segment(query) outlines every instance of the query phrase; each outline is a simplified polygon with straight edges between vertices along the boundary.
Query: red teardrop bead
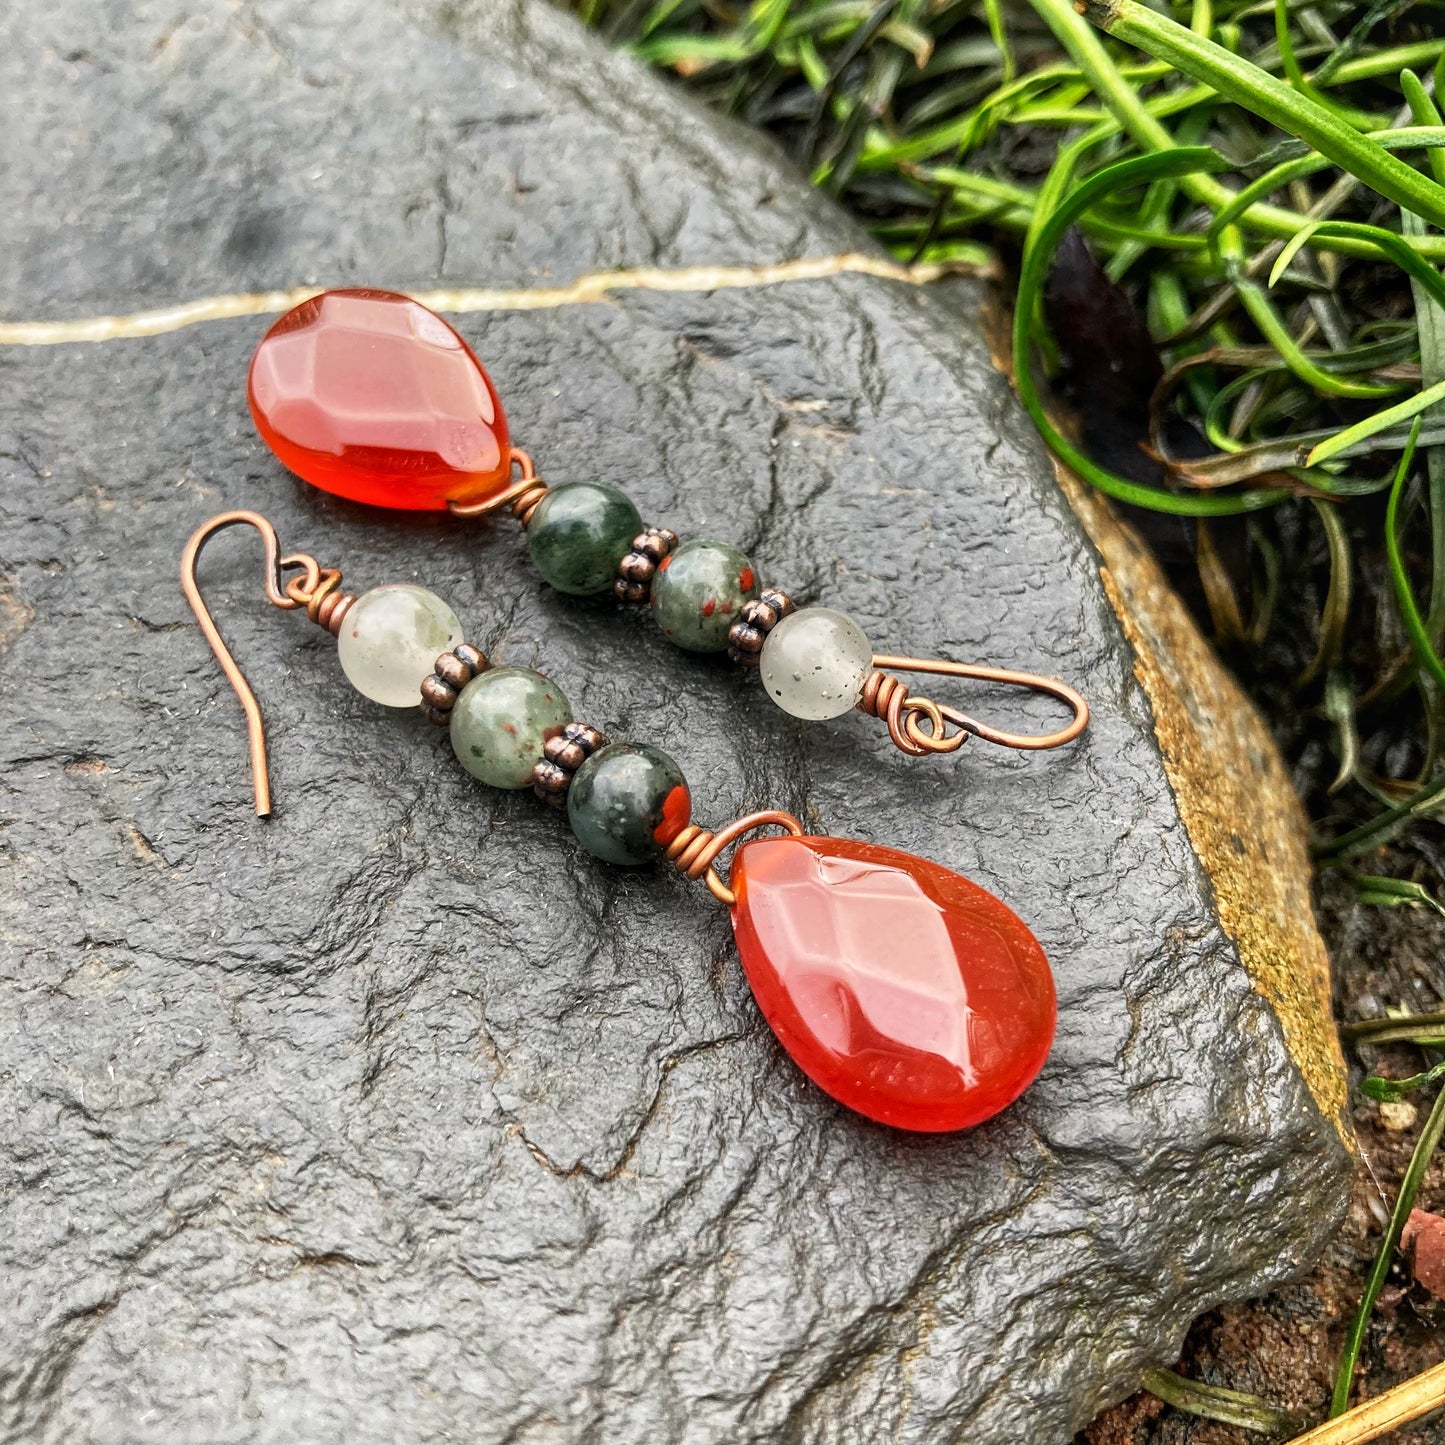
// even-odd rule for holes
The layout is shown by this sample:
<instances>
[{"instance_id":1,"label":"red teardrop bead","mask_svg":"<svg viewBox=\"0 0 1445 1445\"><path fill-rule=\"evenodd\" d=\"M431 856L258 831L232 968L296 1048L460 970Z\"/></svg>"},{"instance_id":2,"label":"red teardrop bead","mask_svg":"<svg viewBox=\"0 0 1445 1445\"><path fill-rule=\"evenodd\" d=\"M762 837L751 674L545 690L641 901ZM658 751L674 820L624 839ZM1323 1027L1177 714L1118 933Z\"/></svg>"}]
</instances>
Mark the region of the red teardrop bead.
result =
<instances>
[{"instance_id":1,"label":"red teardrop bead","mask_svg":"<svg viewBox=\"0 0 1445 1445\"><path fill-rule=\"evenodd\" d=\"M1023 922L993 895L940 865L892 848L828 837L757 838L740 847L732 866L733 922L743 964L760 1009L785 1049L811 1079L840 1102L878 1122L910 1130L945 1131L974 1126L1014 1101L1040 1071L1052 1043L1057 1009L1053 981L1043 950Z\"/></svg>"},{"instance_id":2,"label":"red teardrop bead","mask_svg":"<svg viewBox=\"0 0 1445 1445\"><path fill-rule=\"evenodd\" d=\"M440 317L404 295L380 290L354 289L324 292L286 313L270 328L255 352L248 375L248 399L256 427L281 462L309 483L357 502L397 509L444 510L449 501L483 501L503 491L512 480L508 430L502 407L487 373L460 335Z\"/></svg>"}]
</instances>

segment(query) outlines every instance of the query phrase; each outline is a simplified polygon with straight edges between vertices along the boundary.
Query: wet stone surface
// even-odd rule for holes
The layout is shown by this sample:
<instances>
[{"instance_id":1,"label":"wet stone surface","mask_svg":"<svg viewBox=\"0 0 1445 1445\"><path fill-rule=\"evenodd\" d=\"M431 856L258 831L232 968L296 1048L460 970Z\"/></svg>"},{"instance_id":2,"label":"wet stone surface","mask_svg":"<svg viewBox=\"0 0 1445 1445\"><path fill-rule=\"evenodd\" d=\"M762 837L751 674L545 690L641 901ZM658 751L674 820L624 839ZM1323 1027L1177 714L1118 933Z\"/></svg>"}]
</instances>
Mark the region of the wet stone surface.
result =
<instances>
[{"instance_id":1,"label":"wet stone surface","mask_svg":"<svg viewBox=\"0 0 1445 1445\"><path fill-rule=\"evenodd\" d=\"M1193 1315L1299 1269L1343 1208L1349 1164L1220 925L1164 774L1147 704L1088 546L975 328L976 292L848 278L710 293L619 292L605 304L452 316L497 382L514 436L547 475L622 485L648 521L738 545L766 583L848 612L881 650L986 658L1078 681L1096 706L1088 738L1062 753L911 763L865 718L803 726L770 704L753 673L670 646L647 609L561 596L538 579L515 527L371 513L293 482L255 436L244 387L260 316L101 345L0 350L1 1088L3 1437L14 1442L527 1442L1057 1442L1133 1385L1143 1364L1172 1358ZM736 263L854 250L859 235L756 142L697 113L542 7L265 1L243 7L59 0L6 29L0 71L8 157L0 219L0 313L69 318L296 285L556 287L591 269ZM237 505L266 511L286 545L343 566L349 589L404 582L434 589L497 664L540 668L609 737L658 743L679 761L703 822L779 805L819 830L910 850L976 879L1028 923L1056 969L1060 1028L1049 1064L1021 1101L972 1134L916 1138L863 1122L830 1102L782 1055L746 990L726 913L696 884L593 860L530 791L487 791L457 767L444 731L364 700L345 683L330 635L263 601L256 542L229 532L202 568L209 597L269 716L277 816L252 817L241 716L175 585L180 546L201 519ZM970 697L1020 727L1056 725L1050 704Z\"/></svg>"}]
</instances>

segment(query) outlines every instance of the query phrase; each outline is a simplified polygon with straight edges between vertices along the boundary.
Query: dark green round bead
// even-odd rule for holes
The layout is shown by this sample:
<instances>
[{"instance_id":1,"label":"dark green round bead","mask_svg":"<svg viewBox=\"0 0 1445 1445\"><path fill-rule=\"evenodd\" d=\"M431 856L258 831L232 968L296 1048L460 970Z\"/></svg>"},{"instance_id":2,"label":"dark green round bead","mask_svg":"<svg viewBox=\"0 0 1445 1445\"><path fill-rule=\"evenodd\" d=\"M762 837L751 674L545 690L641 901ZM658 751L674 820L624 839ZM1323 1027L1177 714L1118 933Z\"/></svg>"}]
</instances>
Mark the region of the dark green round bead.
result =
<instances>
[{"instance_id":1,"label":"dark green round bead","mask_svg":"<svg viewBox=\"0 0 1445 1445\"><path fill-rule=\"evenodd\" d=\"M528 543L532 559L545 580L558 590L572 595L586 595L609 589L617 579L619 562L631 549L632 540L642 531L642 521L636 507L620 490L600 483L574 482L551 488L539 503L528 525Z\"/></svg>"},{"instance_id":2,"label":"dark green round bead","mask_svg":"<svg viewBox=\"0 0 1445 1445\"><path fill-rule=\"evenodd\" d=\"M642 864L660 857L691 819L690 792L678 764L663 751L644 745L620 743L609 745L590 756L575 773L568 791L567 813L576 837L588 851L607 862L625 865Z\"/></svg>"},{"instance_id":3,"label":"dark green round bead","mask_svg":"<svg viewBox=\"0 0 1445 1445\"><path fill-rule=\"evenodd\" d=\"M685 543L663 559L653 579L651 606L657 621L667 639L686 650L701 652L725 651L728 646L728 633L742 606L758 594L756 575L750 561L740 550L726 543L698 539Z\"/></svg>"}]
</instances>

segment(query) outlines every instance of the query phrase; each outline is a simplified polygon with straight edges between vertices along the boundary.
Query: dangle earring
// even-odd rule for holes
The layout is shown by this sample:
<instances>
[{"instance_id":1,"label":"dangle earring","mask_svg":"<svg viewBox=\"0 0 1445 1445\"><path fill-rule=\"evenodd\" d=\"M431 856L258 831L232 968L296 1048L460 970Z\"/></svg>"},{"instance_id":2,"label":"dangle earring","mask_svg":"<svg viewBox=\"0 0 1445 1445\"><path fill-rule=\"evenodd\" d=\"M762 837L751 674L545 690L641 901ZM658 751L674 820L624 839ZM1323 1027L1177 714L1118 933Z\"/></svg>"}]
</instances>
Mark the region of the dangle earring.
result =
<instances>
[{"instance_id":1,"label":"dangle earring","mask_svg":"<svg viewBox=\"0 0 1445 1445\"><path fill-rule=\"evenodd\" d=\"M873 843L807 834L796 816L772 809L748 814L713 832L693 822L691 791L674 759L650 743L612 742L597 729L574 719L563 690L539 672L491 665L481 650L465 641L458 617L444 601L423 587L392 583L355 596L341 590L342 573L303 553L282 553L273 525L257 512L232 510L204 522L185 546L180 570L184 592L247 717L257 814L271 814L264 727L258 703L210 616L197 584L197 563L210 537L231 526L251 526L264 540L264 594L278 608L300 611L337 637L342 670L363 695L387 706L415 706L447 729L457 758L479 781L502 788L526 788L565 811L579 844L604 862L627 865L665 859L729 908L744 969L759 1008L787 1053L816 1084L848 1108L884 1124L917 1131L950 1131L978 1124L1015 1100L1039 1072L1051 1047L1055 1023L1055 990L1047 960L1029 928L995 896L937 863ZM727 880L718 871L720 856L736 844Z\"/></svg>"},{"instance_id":2,"label":"dangle earring","mask_svg":"<svg viewBox=\"0 0 1445 1445\"><path fill-rule=\"evenodd\" d=\"M396 292L358 289L323 292L282 315L261 340L248 371L248 401L258 431L281 462L308 483L357 502L391 509L448 511L459 517L481 517L507 508L526 530L531 557L544 579L561 592L582 596L611 590L624 603L649 605L665 637L687 651L728 653L735 663L756 668L767 694L786 712L805 721L837 718L855 708L885 722L894 745L910 756L955 752L972 735L1015 749L1048 749L1074 740L1087 725L1088 706L1076 690L1055 678L968 663L874 653L862 629L848 615L820 605L798 608L784 591L762 586L749 559L732 544L705 539L682 540L670 529L645 525L632 501L612 485L582 480L551 487L537 477L529 454L513 446L501 402L484 368L455 329L427 308ZM1014 734L984 725L951 706L912 695L898 671L931 673L1015 685L1051 694L1073 710L1070 724L1049 734Z\"/></svg>"}]
</instances>

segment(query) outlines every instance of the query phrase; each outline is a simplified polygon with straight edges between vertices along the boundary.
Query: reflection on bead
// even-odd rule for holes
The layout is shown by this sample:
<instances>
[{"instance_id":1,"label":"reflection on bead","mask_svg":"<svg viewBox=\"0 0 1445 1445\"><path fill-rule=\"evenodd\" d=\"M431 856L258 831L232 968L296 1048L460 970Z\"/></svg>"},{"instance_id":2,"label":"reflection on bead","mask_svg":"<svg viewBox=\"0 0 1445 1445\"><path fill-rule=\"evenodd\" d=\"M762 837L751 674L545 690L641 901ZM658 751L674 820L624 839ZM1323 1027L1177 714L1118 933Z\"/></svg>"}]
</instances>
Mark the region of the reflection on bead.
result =
<instances>
[{"instance_id":1,"label":"reflection on bead","mask_svg":"<svg viewBox=\"0 0 1445 1445\"><path fill-rule=\"evenodd\" d=\"M757 595L757 577L747 556L729 544L699 539L682 544L663 559L653 580L651 598L653 612L665 636L687 651L718 652L728 648L728 631L743 605Z\"/></svg>"},{"instance_id":2,"label":"reflection on bead","mask_svg":"<svg viewBox=\"0 0 1445 1445\"><path fill-rule=\"evenodd\" d=\"M850 617L833 609L810 606L783 618L768 632L759 661L760 678L770 697L790 715L807 720L821 720L840 716L855 706L871 666L872 648L865 634Z\"/></svg>"},{"instance_id":3,"label":"reflection on bead","mask_svg":"<svg viewBox=\"0 0 1445 1445\"><path fill-rule=\"evenodd\" d=\"M661 750L649 746L619 743L606 746L585 761L573 777L567 797L568 818L578 839L588 851L607 862L624 865L646 863L661 856L690 820L691 805L688 787L677 763Z\"/></svg>"},{"instance_id":4,"label":"reflection on bead","mask_svg":"<svg viewBox=\"0 0 1445 1445\"><path fill-rule=\"evenodd\" d=\"M558 590L573 595L586 595L609 589L617 575L618 564L627 553L642 523L636 507L620 490L600 483L578 482L555 486L544 495L528 522L528 544L532 559L546 581Z\"/></svg>"},{"instance_id":5,"label":"reflection on bead","mask_svg":"<svg viewBox=\"0 0 1445 1445\"><path fill-rule=\"evenodd\" d=\"M365 504L404 509L445 510L449 501L480 501L506 490L512 469L509 436L501 405L486 373L459 334L438 316L404 295L370 289L343 289L316 295L289 311L270 328L254 355L248 378L248 398L256 427L281 462L313 485Z\"/></svg>"},{"instance_id":6,"label":"reflection on bead","mask_svg":"<svg viewBox=\"0 0 1445 1445\"><path fill-rule=\"evenodd\" d=\"M347 610L338 637L338 657L348 679L363 695L388 707L415 707L418 703L421 683L431 673L437 656L461 642L463 633L457 616L445 602L427 589L406 584L392 584L367 591Z\"/></svg>"},{"instance_id":7,"label":"reflection on bead","mask_svg":"<svg viewBox=\"0 0 1445 1445\"><path fill-rule=\"evenodd\" d=\"M998 1112L1019 1095L1044 1065L1054 1035L1056 1003L1052 974L1037 939L999 899L939 865L894 849L833 837L766 838L744 842L734 856L729 882L736 895L733 922L743 966L761 1011L792 1058L817 1084L850 1108L891 1126L925 1132L970 1127Z\"/></svg>"},{"instance_id":8,"label":"reflection on bead","mask_svg":"<svg viewBox=\"0 0 1445 1445\"><path fill-rule=\"evenodd\" d=\"M542 756L547 734L571 721L571 709L564 695L554 682L527 668L503 667L482 672L464 687L451 711L450 734L454 752L468 772L490 786L519 789L532 783L534 763Z\"/></svg>"}]
</instances>

